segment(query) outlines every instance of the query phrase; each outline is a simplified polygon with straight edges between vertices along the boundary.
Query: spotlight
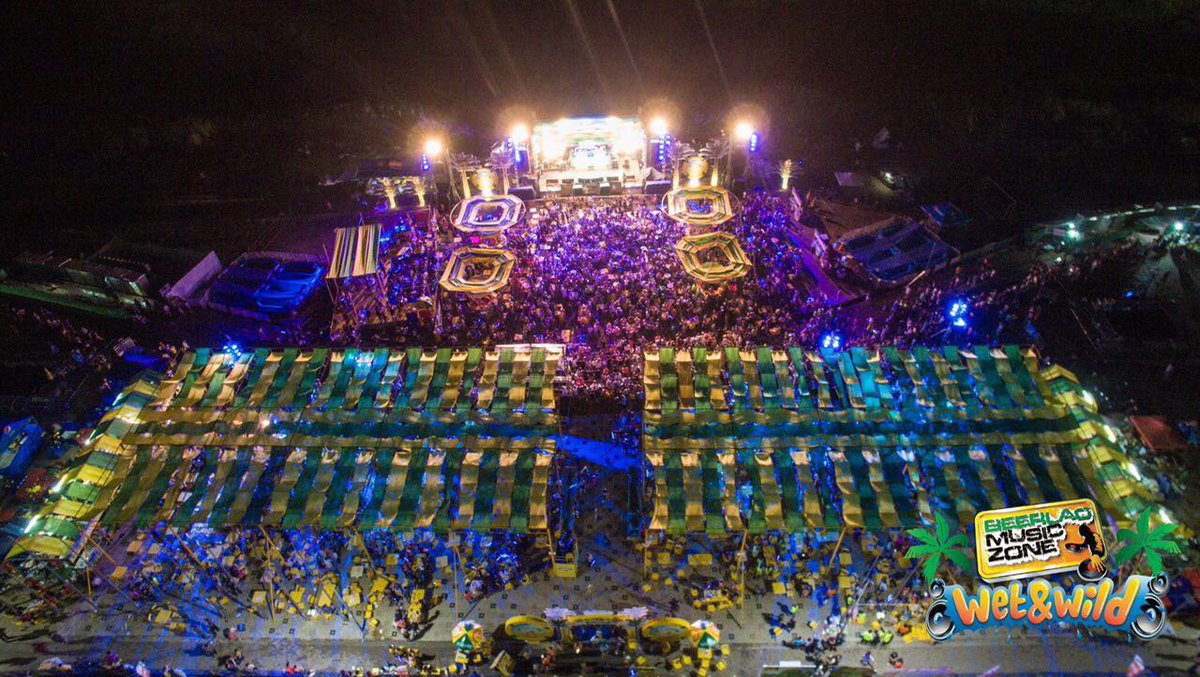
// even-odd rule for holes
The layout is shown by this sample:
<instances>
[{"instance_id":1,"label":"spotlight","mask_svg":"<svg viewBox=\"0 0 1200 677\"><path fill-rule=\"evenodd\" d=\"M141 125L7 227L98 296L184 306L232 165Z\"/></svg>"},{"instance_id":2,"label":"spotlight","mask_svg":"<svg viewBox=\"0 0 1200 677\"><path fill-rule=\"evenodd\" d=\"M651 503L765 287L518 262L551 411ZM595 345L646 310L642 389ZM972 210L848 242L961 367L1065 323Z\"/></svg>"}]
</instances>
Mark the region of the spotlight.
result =
<instances>
[{"instance_id":1,"label":"spotlight","mask_svg":"<svg viewBox=\"0 0 1200 677\"><path fill-rule=\"evenodd\" d=\"M1175 232L1182 232L1184 229L1184 223L1181 221L1175 221L1173 225Z\"/></svg>"},{"instance_id":2,"label":"spotlight","mask_svg":"<svg viewBox=\"0 0 1200 677\"><path fill-rule=\"evenodd\" d=\"M759 132L753 132L749 137L747 145L748 150L750 153L754 153L758 151L761 138Z\"/></svg>"},{"instance_id":3,"label":"spotlight","mask_svg":"<svg viewBox=\"0 0 1200 677\"><path fill-rule=\"evenodd\" d=\"M425 154L431 157L440 156L444 149L442 141L436 138L431 138L426 140L424 147Z\"/></svg>"},{"instance_id":4,"label":"spotlight","mask_svg":"<svg viewBox=\"0 0 1200 677\"><path fill-rule=\"evenodd\" d=\"M734 136L739 141L748 141L754 133L753 125L748 121L739 121L734 128Z\"/></svg>"},{"instance_id":5,"label":"spotlight","mask_svg":"<svg viewBox=\"0 0 1200 677\"><path fill-rule=\"evenodd\" d=\"M529 127L523 123L517 123L512 128L509 135L511 140L516 143L522 144L528 141L530 137Z\"/></svg>"},{"instance_id":6,"label":"spotlight","mask_svg":"<svg viewBox=\"0 0 1200 677\"><path fill-rule=\"evenodd\" d=\"M970 307L964 299L954 299L950 304L947 311L947 316L951 325L958 328L965 328L967 325L967 319Z\"/></svg>"},{"instance_id":7,"label":"spotlight","mask_svg":"<svg viewBox=\"0 0 1200 677\"><path fill-rule=\"evenodd\" d=\"M821 339L821 348L827 350L840 350L842 343L842 337L839 332L834 331L825 334Z\"/></svg>"},{"instance_id":8,"label":"spotlight","mask_svg":"<svg viewBox=\"0 0 1200 677\"><path fill-rule=\"evenodd\" d=\"M649 126L652 134L656 137L662 138L666 136L668 132L668 125L667 120L663 117L659 116L652 119Z\"/></svg>"}]
</instances>

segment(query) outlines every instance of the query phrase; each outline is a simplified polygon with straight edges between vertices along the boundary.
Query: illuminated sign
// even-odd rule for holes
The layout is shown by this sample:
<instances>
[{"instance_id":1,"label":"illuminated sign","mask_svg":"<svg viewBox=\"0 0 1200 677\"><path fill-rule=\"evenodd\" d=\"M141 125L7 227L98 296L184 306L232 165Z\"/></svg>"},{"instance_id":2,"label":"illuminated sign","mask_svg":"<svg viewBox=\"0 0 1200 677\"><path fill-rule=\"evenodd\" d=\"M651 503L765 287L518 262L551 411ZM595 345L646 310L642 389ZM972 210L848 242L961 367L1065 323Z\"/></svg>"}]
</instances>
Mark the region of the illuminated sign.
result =
<instances>
[{"instance_id":1,"label":"illuminated sign","mask_svg":"<svg viewBox=\"0 0 1200 677\"><path fill-rule=\"evenodd\" d=\"M1106 549L1096 507L1091 500L1078 499L1060 502L980 512L975 516L976 557L979 575L984 581L995 582L1070 571L1089 581L1099 580L1107 571L1104 561Z\"/></svg>"},{"instance_id":2,"label":"illuminated sign","mask_svg":"<svg viewBox=\"0 0 1200 677\"><path fill-rule=\"evenodd\" d=\"M1136 575L1128 577L1120 589L1108 577L1093 583L1076 585L1069 589L1041 578L995 586L982 585L972 594L959 585L946 586L937 580L932 587L933 602L927 612L926 621L930 637L936 641L944 640L961 630L979 630L1009 626L1051 627L1060 623L1126 632L1138 639L1150 639L1158 635L1165 625L1166 613L1162 598L1168 590L1168 578L1164 575L1149 577Z\"/></svg>"}]
</instances>

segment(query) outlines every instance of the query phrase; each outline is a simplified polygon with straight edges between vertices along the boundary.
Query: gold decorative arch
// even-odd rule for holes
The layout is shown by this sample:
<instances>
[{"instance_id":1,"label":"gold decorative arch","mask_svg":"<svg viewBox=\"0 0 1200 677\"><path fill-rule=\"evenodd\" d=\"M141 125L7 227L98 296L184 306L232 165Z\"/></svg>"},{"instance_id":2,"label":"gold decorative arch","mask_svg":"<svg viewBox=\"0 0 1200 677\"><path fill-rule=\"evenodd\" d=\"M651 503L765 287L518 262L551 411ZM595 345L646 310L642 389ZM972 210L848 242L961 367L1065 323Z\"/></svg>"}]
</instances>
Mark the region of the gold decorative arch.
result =
<instances>
[{"instance_id":1,"label":"gold decorative arch","mask_svg":"<svg viewBox=\"0 0 1200 677\"><path fill-rule=\"evenodd\" d=\"M494 293L507 285L515 264L514 254L501 249L477 247L463 247L453 251L440 280L441 286L448 291L478 295Z\"/></svg>"},{"instance_id":2,"label":"gold decorative arch","mask_svg":"<svg viewBox=\"0 0 1200 677\"><path fill-rule=\"evenodd\" d=\"M687 273L701 282L712 284L720 284L746 275L752 267L746 254L735 237L728 233L720 232L706 233L686 236L678 241L675 246L677 254ZM720 252L722 261L703 261L702 255L710 251Z\"/></svg>"},{"instance_id":3,"label":"gold decorative arch","mask_svg":"<svg viewBox=\"0 0 1200 677\"><path fill-rule=\"evenodd\" d=\"M668 193L665 197L665 210L668 216L678 222L691 226L716 226L731 219L734 214L733 202L729 191L718 186L696 186L679 188Z\"/></svg>"},{"instance_id":4,"label":"gold decorative arch","mask_svg":"<svg viewBox=\"0 0 1200 677\"><path fill-rule=\"evenodd\" d=\"M455 206L451 216L454 227L460 231L483 236L499 235L509 228L518 224L523 220L525 212L524 202L514 195L478 195L464 199Z\"/></svg>"}]
</instances>

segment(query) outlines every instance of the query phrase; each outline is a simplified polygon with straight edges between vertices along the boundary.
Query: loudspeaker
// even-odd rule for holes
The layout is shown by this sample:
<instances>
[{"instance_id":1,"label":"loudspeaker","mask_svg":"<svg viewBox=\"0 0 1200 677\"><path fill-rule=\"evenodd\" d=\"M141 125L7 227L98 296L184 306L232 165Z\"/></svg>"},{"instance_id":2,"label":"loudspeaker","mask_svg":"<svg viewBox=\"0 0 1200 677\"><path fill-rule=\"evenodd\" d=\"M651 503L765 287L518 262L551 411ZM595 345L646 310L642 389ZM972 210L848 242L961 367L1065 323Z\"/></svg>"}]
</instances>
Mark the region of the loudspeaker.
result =
<instances>
[{"instance_id":1,"label":"loudspeaker","mask_svg":"<svg viewBox=\"0 0 1200 677\"><path fill-rule=\"evenodd\" d=\"M517 197L525 201L529 201L537 199L537 194L535 190L532 186L515 186L509 188L509 194Z\"/></svg>"},{"instance_id":2,"label":"loudspeaker","mask_svg":"<svg viewBox=\"0 0 1200 677\"><path fill-rule=\"evenodd\" d=\"M671 190L672 184L671 180L661 180L657 181L646 181L644 188L644 193L652 195L663 195L667 193Z\"/></svg>"}]
</instances>

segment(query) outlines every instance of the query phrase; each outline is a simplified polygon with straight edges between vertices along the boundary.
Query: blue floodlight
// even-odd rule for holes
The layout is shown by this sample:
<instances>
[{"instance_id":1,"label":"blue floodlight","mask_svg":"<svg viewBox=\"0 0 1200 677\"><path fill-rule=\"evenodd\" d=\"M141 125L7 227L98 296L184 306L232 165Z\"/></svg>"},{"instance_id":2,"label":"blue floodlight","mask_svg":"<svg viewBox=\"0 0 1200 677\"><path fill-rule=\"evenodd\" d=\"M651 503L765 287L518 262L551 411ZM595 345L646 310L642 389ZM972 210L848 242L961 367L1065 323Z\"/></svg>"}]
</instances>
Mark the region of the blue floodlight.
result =
<instances>
[{"instance_id":1,"label":"blue floodlight","mask_svg":"<svg viewBox=\"0 0 1200 677\"><path fill-rule=\"evenodd\" d=\"M968 316L970 309L970 305L964 300L959 298L951 301L947 311L947 316L952 326L960 328L966 328Z\"/></svg>"},{"instance_id":2,"label":"blue floodlight","mask_svg":"<svg viewBox=\"0 0 1200 677\"><path fill-rule=\"evenodd\" d=\"M759 132L755 132L750 135L747 143L749 152L754 153L758 151L761 139Z\"/></svg>"},{"instance_id":3,"label":"blue floodlight","mask_svg":"<svg viewBox=\"0 0 1200 677\"><path fill-rule=\"evenodd\" d=\"M422 173L429 173L431 170L431 165L427 153L422 153L421 158L421 164L420 164Z\"/></svg>"},{"instance_id":4,"label":"blue floodlight","mask_svg":"<svg viewBox=\"0 0 1200 677\"><path fill-rule=\"evenodd\" d=\"M842 343L842 336L835 330L824 335L821 340L821 345L822 349L831 350L840 350Z\"/></svg>"}]
</instances>

